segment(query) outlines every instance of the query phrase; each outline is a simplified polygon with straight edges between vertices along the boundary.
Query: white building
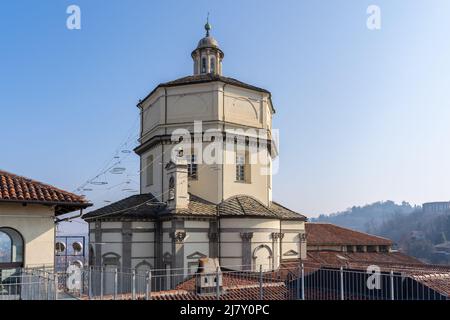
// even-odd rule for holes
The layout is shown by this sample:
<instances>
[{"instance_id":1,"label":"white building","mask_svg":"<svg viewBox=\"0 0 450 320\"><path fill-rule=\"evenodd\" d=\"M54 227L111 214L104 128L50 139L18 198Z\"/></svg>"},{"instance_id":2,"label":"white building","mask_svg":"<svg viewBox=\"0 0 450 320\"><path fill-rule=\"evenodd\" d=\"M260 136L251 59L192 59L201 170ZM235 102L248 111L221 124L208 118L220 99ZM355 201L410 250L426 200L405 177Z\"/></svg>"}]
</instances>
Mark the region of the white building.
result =
<instances>
[{"instance_id":1,"label":"white building","mask_svg":"<svg viewBox=\"0 0 450 320\"><path fill-rule=\"evenodd\" d=\"M92 205L82 197L46 184L21 176L0 170L0 279L1 277L1 269L9 269L37 267L53 267L55 263L55 226L59 216L74 211L84 209Z\"/></svg>"},{"instance_id":2,"label":"white building","mask_svg":"<svg viewBox=\"0 0 450 320\"><path fill-rule=\"evenodd\" d=\"M140 145L135 149L141 161L140 193L84 215L84 219L89 223L91 265L102 266L109 268L165 269L168 275L175 269L183 268L191 272L197 267L199 257L218 257L222 266L237 269L277 269L282 259L306 258L305 216L292 211L272 200L272 162L278 153L272 141L272 117L275 112L269 91L221 75L224 55L217 42L210 34L211 26L206 23L206 36L200 40L196 49L192 52L193 64L193 75L158 85L155 89L138 104L141 117Z\"/></svg>"}]
</instances>

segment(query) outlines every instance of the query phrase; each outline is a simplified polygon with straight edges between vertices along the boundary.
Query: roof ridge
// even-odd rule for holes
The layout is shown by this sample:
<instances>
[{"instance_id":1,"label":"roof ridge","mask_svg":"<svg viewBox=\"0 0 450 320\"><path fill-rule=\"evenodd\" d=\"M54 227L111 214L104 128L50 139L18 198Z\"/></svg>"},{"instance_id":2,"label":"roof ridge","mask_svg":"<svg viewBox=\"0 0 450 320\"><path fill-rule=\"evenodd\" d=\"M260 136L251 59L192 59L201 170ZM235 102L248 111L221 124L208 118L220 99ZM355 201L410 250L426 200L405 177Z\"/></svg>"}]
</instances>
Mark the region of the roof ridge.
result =
<instances>
[{"instance_id":1,"label":"roof ridge","mask_svg":"<svg viewBox=\"0 0 450 320\"><path fill-rule=\"evenodd\" d=\"M72 196L76 198L84 198L84 197L71 192L67 191L46 183L33 179L20 175L16 174L0 169L0 176L5 175L3 176L9 177L13 179L19 179L23 181L21 182L28 183L32 183L37 184L41 186L49 188L49 189L53 189L67 195Z\"/></svg>"},{"instance_id":2,"label":"roof ridge","mask_svg":"<svg viewBox=\"0 0 450 320\"><path fill-rule=\"evenodd\" d=\"M307 224L326 225L332 226L336 228L342 229L362 234L369 236L378 238L391 241L392 242L393 242L391 239L384 237L376 235L370 233L357 230L349 227L345 227L335 224L328 222L306 222Z\"/></svg>"}]
</instances>

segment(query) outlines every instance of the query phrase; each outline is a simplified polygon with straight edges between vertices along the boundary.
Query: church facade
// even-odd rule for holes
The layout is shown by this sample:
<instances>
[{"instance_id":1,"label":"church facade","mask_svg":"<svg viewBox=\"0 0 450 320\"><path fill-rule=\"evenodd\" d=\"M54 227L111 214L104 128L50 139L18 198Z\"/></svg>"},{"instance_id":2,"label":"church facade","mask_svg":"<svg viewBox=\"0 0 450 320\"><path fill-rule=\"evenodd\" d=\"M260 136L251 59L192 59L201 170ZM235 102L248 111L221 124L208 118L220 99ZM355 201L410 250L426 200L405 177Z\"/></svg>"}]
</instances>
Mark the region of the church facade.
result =
<instances>
[{"instance_id":1,"label":"church facade","mask_svg":"<svg viewBox=\"0 0 450 320\"><path fill-rule=\"evenodd\" d=\"M141 128L139 144L135 151L140 158L140 193L86 214L82 217L89 223L90 251L90 264L110 268L135 268L139 270L164 269L170 275L176 270L183 269L186 275L196 270L199 258L209 257L218 258L221 266L237 270L272 270L277 268L284 259L306 259L305 216L286 208L272 199L272 166L277 154L276 146L273 142L272 119L275 112L269 91L221 75L224 55L217 42L210 34L211 27L208 22L205 26L206 36L200 40L196 49L192 52L193 66L193 75L160 84L138 104L141 117Z\"/></svg>"}]
</instances>

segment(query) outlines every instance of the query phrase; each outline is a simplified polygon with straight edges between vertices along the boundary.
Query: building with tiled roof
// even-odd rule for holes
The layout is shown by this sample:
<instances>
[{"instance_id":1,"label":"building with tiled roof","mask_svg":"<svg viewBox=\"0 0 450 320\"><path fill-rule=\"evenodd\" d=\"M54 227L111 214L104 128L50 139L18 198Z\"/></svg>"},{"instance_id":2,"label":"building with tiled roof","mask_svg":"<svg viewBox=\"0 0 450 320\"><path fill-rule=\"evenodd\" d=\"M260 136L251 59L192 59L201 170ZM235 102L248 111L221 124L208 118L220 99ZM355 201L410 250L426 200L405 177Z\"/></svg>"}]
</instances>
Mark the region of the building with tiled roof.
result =
<instances>
[{"instance_id":1,"label":"building with tiled roof","mask_svg":"<svg viewBox=\"0 0 450 320\"><path fill-rule=\"evenodd\" d=\"M159 294L151 294L156 299L190 299L196 297L191 276L197 270L199 258L217 258L219 265L236 272L273 272L288 262L298 266L302 262L328 265L353 266L371 263L409 264L417 261L400 253L392 252L392 240L322 223L307 223L305 216L278 203L272 197L272 174L278 150L273 140L272 119L275 112L269 91L222 75L222 63L224 55L217 42L210 34L210 27L207 23L207 34L192 53L193 75L160 84L138 103L141 120L139 144L134 150L140 158L140 193L87 213L82 217L89 223L90 265L123 270L134 269L138 272L157 270ZM224 279L224 298L238 297L237 288L229 285L234 278L227 275ZM240 292L257 292L252 283L241 283ZM282 297L284 283L276 289ZM130 287L129 283L123 283L119 281L119 287ZM258 298L249 293L247 297ZM201 299L209 297L200 294Z\"/></svg>"},{"instance_id":2,"label":"building with tiled roof","mask_svg":"<svg viewBox=\"0 0 450 320\"><path fill-rule=\"evenodd\" d=\"M305 227L308 246L308 251L322 251L327 250L331 251L354 252L378 252L380 251L387 252L391 250L393 243L391 240L382 237L376 236L327 223L306 223Z\"/></svg>"},{"instance_id":3,"label":"building with tiled roof","mask_svg":"<svg viewBox=\"0 0 450 320\"><path fill-rule=\"evenodd\" d=\"M47 184L8 172L0 169L0 236L1 250L6 251L1 254L0 269L37 266L54 266L55 220L57 216L78 210L82 210L92 205L82 197Z\"/></svg>"},{"instance_id":4,"label":"building with tiled roof","mask_svg":"<svg viewBox=\"0 0 450 320\"><path fill-rule=\"evenodd\" d=\"M137 106L141 115L141 128L138 146L133 150L141 157L140 193L85 214L83 218L89 223L91 265L125 268L151 269L166 269L170 274L179 269L192 270L197 267L198 259L204 257L218 257L222 265L253 270L277 268L284 258L300 258L306 256L306 244L304 234L305 216L286 207L272 199L272 172L278 152L272 134L272 117L275 112L269 91L223 75L222 64L224 54L208 28L205 35L192 53L193 65L193 74L179 79L162 83L152 90Z\"/></svg>"},{"instance_id":5,"label":"building with tiled roof","mask_svg":"<svg viewBox=\"0 0 450 320\"><path fill-rule=\"evenodd\" d=\"M24 205L31 204L38 204L55 207L55 213L58 215L68 213L80 209L87 208L89 205L87 201L82 197L47 184L21 176L1 170L0 171L0 203L19 203Z\"/></svg>"}]
</instances>

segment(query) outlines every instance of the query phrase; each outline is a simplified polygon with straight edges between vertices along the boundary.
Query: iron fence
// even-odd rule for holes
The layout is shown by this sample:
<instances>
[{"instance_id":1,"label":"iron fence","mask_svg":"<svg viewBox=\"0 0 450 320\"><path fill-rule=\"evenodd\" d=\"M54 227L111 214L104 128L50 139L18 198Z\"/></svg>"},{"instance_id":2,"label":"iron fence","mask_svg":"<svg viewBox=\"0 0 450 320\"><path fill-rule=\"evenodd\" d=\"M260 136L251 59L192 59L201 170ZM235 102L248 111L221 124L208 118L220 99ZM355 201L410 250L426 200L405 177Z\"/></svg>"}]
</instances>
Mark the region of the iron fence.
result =
<instances>
[{"instance_id":1,"label":"iron fence","mask_svg":"<svg viewBox=\"0 0 450 320\"><path fill-rule=\"evenodd\" d=\"M4 269L0 270L0 300L55 300L56 296L55 277L53 273L42 269L33 269L18 268L14 269Z\"/></svg>"},{"instance_id":2,"label":"iron fence","mask_svg":"<svg viewBox=\"0 0 450 320\"><path fill-rule=\"evenodd\" d=\"M65 271L56 273L52 270L30 269L0 270L0 299L51 300L64 298L102 300L151 300L178 299L187 300L191 299L250 300L447 300L447 293L450 283L450 271L438 271L434 272L411 269L403 270L399 269L374 271L344 268L333 268L310 264L293 264L272 270L261 266L259 271L241 266L223 267L219 269L201 273L195 273L187 269L158 269L154 270L118 269L107 267L70 268Z\"/></svg>"}]
</instances>

